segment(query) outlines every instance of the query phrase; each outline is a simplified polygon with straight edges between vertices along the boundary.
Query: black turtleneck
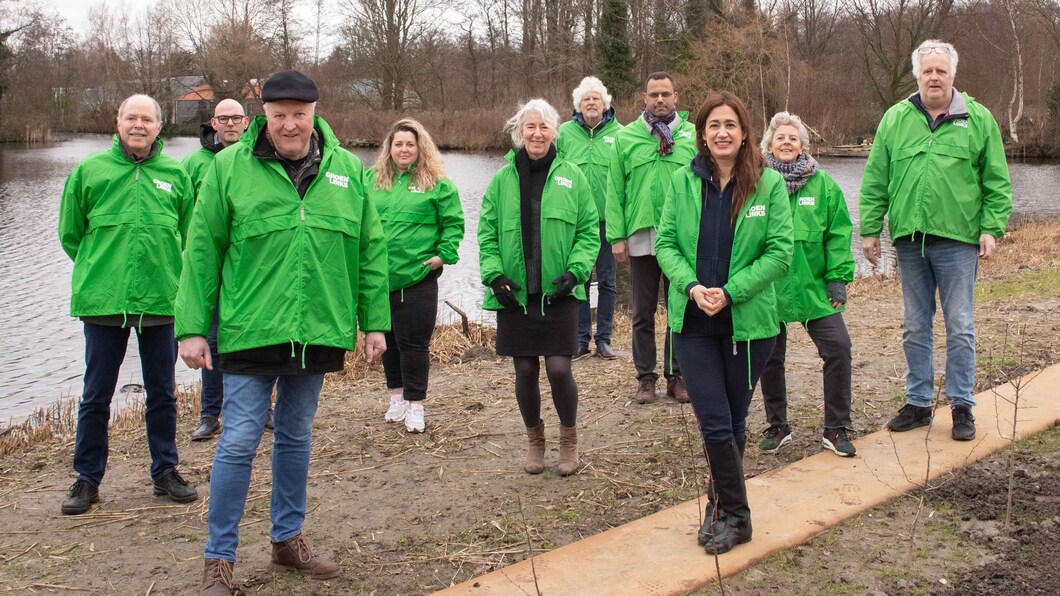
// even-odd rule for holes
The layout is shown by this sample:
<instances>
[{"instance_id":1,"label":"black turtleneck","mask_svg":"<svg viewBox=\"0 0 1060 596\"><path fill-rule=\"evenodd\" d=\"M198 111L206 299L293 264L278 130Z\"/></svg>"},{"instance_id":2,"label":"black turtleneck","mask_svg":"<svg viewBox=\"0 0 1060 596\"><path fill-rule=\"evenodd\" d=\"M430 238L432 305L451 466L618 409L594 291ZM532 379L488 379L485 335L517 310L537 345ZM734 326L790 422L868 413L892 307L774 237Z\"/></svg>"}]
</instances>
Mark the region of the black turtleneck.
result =
<instances>
[{"instance_id":1,"label":"black turtleneck","mask_svg":"<svg viewBox=\"0 0 1060 596\"><path fill-rule=\"evenodd\" d=\"M540 159L532 160L524 148L520 149L515 156L515 166L519 176L521 224L524 260L527 274L527 292L531 295L542 294L541 225L541 201L549 170L556 156L556 145L550 145L548 152Z\"/></svg>"}]
</instances>

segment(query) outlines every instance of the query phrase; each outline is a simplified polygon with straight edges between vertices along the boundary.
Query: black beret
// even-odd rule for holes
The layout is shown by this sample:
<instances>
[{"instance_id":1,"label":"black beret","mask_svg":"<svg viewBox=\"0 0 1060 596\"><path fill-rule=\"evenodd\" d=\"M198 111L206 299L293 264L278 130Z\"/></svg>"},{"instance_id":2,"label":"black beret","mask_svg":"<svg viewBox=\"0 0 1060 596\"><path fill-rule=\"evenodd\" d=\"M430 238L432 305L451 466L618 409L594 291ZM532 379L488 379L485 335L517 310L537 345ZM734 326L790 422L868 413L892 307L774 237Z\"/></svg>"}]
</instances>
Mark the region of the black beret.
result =
<instances>
[{"instance_id":1,"label":"black beret","mask_svg":"<svg viewBox=\"0 0 1060 596\"><path fill-rule=\"evenodd\" d=\"M288 70L274 74L267 80L262 88L261 98L263 102L286 100L291 100L308 103L316 102L319 98L319 92L315 83L305 75L295 70Z\"/></svg>"}]
</instances>

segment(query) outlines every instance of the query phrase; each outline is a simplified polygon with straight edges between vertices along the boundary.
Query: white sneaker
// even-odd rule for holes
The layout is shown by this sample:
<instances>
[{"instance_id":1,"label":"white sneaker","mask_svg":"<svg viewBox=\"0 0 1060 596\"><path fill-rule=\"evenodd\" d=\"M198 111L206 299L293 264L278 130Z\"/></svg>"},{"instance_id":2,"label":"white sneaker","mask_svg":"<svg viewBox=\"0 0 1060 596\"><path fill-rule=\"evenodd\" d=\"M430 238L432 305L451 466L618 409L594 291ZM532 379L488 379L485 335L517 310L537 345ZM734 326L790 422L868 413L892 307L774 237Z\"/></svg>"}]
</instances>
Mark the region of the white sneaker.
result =
<instances>
[{"instance_id":1,"label":"white sneaker","mask_svg":"<svg viewBox=\"0 0 1060 596\"><path fill-rule=\"evenodd\" d=\"M389 408L384 417L386 422L397 422L405 419L409 404L410 403L402 398L395 400L391 400Z\"/></svg>"},{"instance_id":2,"label":"white sneaker","mask_svg":"<svg viewBox=\"0 0 1060 596\"><path fill-rule=\"evenodd\" d=\"M412 433L421 433L425 431L424 412L424 406L417 404L410 404L406 411L405 422L407 432Z\"/></svg>"}]
</instances>

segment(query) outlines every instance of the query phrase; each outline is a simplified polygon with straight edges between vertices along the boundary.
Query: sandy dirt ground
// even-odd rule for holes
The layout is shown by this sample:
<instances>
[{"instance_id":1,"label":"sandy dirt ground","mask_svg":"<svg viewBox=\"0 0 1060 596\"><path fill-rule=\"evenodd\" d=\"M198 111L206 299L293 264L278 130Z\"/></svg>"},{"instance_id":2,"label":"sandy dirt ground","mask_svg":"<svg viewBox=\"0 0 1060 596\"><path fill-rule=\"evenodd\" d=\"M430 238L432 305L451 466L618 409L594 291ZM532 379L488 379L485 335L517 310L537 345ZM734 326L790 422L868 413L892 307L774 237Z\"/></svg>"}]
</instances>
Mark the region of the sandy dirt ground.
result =
<instances>
[{"instance_id":1,"label":"sandy dirt ground","mask_svg":"<svg viewBox=\"0 0 1060 596\"><path fill-rule=\"evenodd\" d=\"M650 406L635 405L628 314L619 312L614 343L619 360L586 359L573 365L580 392L579 433L583 470L567 479L554 474L559 427L543 377L549 472L533 477L520 471L526 436L514 402L512 364L470 344L488 342L488 331L474 330L471 342L451 328L437 335L424 434L409 435L401 424L385 424L386 395L381 368L352 364L345 374L328 377L316 421L305 532L319 551L342 562L341 577L318 582L269 570L270 434L262 441L241 531L236 583L244 594L424 594L696 497L707 480L696 424L690 408L663 397ZM1058 543L1057 431L1020 443L1015 455L997 455L923 491L883 506L726 581L725 593L765 594L1056 593L1056 573L1048 574ZM72 481L72 437L68 432L0 456L0 590L20 593L195 594L201 577L210 466L216 442L190 443L188 436L196 422L196 398L183 397L178 432L182 474L200 489L200 501L182 506L152 496L142 421L128 416L113 424L109 465L98 506L82 516L60 516L59 504ZM1025 227L1001 244L1001 256L981 268L976 306L979 390L1060 360L1060 231L1048 225ZM854 434L878 431L904 401L900 287L895 279L871 278L851 285L847 319L854 344ZM794 441L777 455L761 454L755 445L764 423L760 395L752 402L746 472L753 476L821 450L821 362L803 329L793 326L789 339L788 382ZM1003 523L1009 476L1020 487L1009 524ZM940 316L936 345L944 338ZM939 349L938 374L945 356Z\"/></svg>"}]
</instances>

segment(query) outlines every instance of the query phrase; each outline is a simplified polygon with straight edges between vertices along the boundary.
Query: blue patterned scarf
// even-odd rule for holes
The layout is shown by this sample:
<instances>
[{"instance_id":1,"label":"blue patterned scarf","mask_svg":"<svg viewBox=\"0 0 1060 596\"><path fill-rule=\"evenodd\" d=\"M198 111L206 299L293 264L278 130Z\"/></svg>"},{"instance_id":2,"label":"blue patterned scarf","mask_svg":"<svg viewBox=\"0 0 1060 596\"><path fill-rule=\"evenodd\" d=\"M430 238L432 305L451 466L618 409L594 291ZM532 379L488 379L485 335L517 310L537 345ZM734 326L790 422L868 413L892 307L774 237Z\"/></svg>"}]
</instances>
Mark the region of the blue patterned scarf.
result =
<instances>
[{"instance_id":1,"label":"blue patterned scarf","mask_svg":"<svg viewBox=\"0 0 1060 596\"><path fill-rule=\"evenodd\" d=\"M649 127L653 133L659 132L659 144L658 153L663 156L672 154L674 142L671 131L668 125L672 123L676 117L676 111L664 116L655 116L646 108L643 116Z\"/></svg>"}]
</instances>

